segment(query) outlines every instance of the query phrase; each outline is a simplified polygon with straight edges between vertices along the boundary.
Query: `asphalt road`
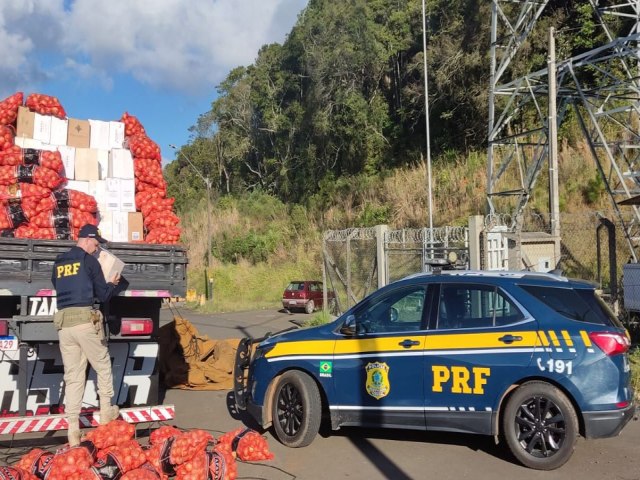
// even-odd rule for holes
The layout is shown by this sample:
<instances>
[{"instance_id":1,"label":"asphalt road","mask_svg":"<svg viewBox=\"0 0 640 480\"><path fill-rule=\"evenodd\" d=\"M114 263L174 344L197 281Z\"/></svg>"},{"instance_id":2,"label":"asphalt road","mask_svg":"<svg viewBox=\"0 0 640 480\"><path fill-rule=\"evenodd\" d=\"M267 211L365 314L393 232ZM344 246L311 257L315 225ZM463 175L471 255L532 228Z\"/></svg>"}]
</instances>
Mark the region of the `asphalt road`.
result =
<instances>
[{"instance_id":1,"label":"asphalt road","mask_svg":"<svg viewBox=\"0 0 640 480\"><path fill-rule=\"evenodd\" d=\"M470 478L480 480L501 478L536 479L627 480L640 479L640 422L633 420L617 438L586 441L580 437L573 457L564 467L551 472L539 472L522 467L513 460L502 445L496 445L492 437L458 434L348 428L333 432L324 429L310 446L299 449L290 449L277 442L269 431L265 433L276 459L260 465L240 464L238 468L239 478L284 480L289 479L339 479L362 480L389 479L399 480L436 478L445 480ZM164 402L176 405L175 425L186 428L207 428L216 435L244 425L256 427L243 413L236 412L231 392L201 392L168 390ZM255 338L293 326L310 317L300 312L292 315L274 310L211 315L199 315L184 309L163 311L162 322L170 321L172 313L178 313L190 320L200 332L214 338L237 338L250 335Z\"/></svg>"}]
</instances>

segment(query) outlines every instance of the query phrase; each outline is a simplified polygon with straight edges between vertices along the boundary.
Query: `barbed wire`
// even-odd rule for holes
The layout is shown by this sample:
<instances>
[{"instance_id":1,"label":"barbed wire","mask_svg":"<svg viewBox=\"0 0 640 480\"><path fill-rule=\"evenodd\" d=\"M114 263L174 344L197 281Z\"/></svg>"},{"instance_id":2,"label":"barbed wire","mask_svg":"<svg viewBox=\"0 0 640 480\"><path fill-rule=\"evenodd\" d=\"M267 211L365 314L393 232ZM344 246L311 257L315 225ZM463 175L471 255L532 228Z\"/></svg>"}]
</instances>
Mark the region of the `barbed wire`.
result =
<instances>
[{"instance_id":1,"label":"barbed wire","mask_svg":"<svg viewBox=\"0 0 640 480\"><path fill-rule=\"evenodd\" d=\"M417 229L405 229L389 231L385 233L385 241L387 244L396 243L402 244L413 243L421 243L432 242L438 244L465 243L468 239L468 227L455 227L447 226L445 227L438 227L431 229L427 228Z\"/></svg>"},{"instance_id":2,"label":"barbed wire","mask_svg":"<svg viewBox=\"0 0 640 480\"><path fill-rule=\"evenodd\" d=\"M376 238L376 227L371 227L369 228L351 228L343 230L329 230L324 232L323 237L324 240L330 242L345 242L349 240L372 240Z\"/></svg>"}]
</instances>

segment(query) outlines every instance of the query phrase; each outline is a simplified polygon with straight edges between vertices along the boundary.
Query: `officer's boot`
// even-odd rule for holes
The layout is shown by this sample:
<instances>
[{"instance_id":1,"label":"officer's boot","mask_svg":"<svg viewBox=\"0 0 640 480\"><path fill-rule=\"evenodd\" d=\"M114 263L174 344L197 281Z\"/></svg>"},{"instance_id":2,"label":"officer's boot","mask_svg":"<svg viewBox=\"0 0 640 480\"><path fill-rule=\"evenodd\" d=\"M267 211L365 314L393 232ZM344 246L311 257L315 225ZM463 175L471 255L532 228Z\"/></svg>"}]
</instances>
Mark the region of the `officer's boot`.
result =
<instances>
[{"instance_id":1,"label":"officer's boot","mask_svg":"<svg viewBox=\"0 0 640 480\"><path fill-rule=\"evenodd\" d=\"M68 417L68 440L69 446L73 447L79 445L81 440L81 433L79 425L79 419L77 416Z\"/></svg>"},{"instance_id":2,"label":"officer's boot","mask_svg":"<svg viewBox=\"0 0 640 480\"><path fill-rule=\"evenodd\" d=\"M105 425L119 417L119 407L111 404L111 399L109 398L104 400L100 399L100 424Z\"/></svg>"}]
</instances>

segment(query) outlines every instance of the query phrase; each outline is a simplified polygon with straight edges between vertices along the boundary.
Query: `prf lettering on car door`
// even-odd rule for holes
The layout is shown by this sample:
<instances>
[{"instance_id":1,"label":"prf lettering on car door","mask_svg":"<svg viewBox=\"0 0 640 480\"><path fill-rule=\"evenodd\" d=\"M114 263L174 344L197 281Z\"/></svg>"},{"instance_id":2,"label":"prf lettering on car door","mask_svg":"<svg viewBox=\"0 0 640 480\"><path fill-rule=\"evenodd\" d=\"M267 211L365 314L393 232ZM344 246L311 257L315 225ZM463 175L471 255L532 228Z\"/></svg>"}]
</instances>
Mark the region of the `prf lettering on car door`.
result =
<instances>
[{"instance_id":1,"label":"prf lettering on car door","mask_svg":"<svg viewBox=\"0 0 640 480\"><path fill-rule=\"evenodd\" d=\"M490 367L474 367L470 369L462 366L445 366L433 365L432 368L433 377L432 392L443 392L445 388L452 393L463 394L484 394L484 390L483 386L487 383L487 379L491 373Z\"/></svg>"}]
</instances>

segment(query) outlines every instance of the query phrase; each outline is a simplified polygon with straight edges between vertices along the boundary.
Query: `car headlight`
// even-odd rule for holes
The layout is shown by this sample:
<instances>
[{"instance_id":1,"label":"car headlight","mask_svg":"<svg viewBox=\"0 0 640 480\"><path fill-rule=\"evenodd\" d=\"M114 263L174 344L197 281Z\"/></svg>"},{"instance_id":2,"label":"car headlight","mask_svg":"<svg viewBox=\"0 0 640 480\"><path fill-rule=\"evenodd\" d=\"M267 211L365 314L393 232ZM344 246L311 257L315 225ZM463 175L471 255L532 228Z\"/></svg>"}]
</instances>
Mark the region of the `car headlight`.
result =
<instances>
[{"instance_id":1,"label":"car headlight","mask_svg":"<svg viewBox=\"0 0 640 480\"><path fill-rule=\"evenodd\" d=\"M253 361L256 361L260 359L265 357L267 353L271 351L275 346L275 344L272 344L268 345L258 345L255 352L253 357Z\"/></svg>"}]
</instances>

